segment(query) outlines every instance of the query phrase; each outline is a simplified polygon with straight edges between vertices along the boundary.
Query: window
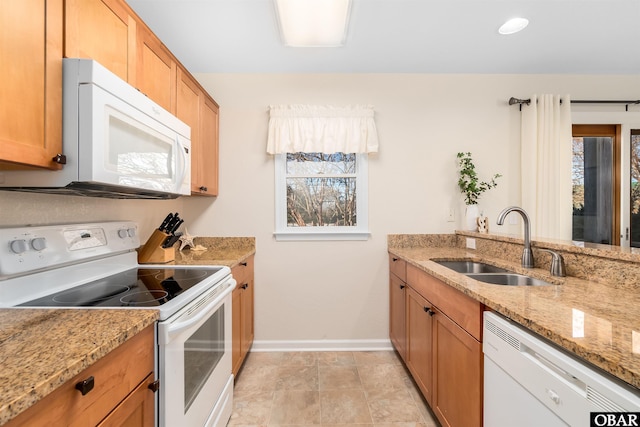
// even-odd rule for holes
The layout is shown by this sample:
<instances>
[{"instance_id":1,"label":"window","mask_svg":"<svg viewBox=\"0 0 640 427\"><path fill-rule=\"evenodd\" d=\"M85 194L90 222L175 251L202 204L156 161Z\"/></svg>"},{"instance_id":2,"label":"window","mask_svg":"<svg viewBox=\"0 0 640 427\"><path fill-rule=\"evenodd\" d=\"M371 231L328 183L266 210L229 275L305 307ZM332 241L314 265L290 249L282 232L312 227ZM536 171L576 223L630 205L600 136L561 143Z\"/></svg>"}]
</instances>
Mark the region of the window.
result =
<instances>
[{"instance_id":1,"label":"window","mask_svg":"<svg viewBox=\"0 0 640 427\"><path fill-rule=\"evenodd\" d=\"M365 240L369 237L367 207L367 154L345 153L334 153L330 154L297 152L276 154L275 158L276 232L276 240Z\"/></svg>"},{"instance_id":2,"label":"window","mask_svg":"<svg viewBox=\"0 0 640 427\"><path fill-rule=\"evenodd\" d=\"M620 214L620 158L619 137L620 127L615 125L573 125L573 165L572 169L573 187L573 225L572 240L579 241L620 245L620 226L619 222Z\"/></svg>"}]
</instances>

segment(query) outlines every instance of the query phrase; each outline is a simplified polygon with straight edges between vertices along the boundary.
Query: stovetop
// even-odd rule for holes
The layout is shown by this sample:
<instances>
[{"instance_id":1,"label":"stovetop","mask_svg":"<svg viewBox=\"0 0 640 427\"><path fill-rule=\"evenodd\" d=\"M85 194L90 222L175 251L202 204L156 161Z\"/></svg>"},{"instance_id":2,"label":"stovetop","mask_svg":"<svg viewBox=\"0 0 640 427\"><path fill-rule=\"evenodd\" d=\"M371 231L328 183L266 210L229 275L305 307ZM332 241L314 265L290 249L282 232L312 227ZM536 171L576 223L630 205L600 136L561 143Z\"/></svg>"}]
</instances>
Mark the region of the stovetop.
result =
<instances>
[{"instance_id":1,"label":"stovetop","mask_svg":"<svg viewBox=\"0 0 640 427\"><path fill-rule=\"evenodd\" d=\"M18 306L33 307L156 307L167 303L221 270L223 267L201 268L149 268L141 267L131 269L106 277L86 283L52 294L23 303Z\"/></svg>"}]
</instances>

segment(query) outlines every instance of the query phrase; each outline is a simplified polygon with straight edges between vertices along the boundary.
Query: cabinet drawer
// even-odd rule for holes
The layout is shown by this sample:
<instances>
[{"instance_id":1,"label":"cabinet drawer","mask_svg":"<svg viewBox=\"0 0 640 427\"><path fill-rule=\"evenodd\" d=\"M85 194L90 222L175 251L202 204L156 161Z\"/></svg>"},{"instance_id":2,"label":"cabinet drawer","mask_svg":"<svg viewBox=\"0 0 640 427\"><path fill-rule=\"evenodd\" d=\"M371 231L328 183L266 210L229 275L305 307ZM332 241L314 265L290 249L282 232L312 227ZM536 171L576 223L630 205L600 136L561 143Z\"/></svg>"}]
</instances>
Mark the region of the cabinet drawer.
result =
<instances>
[{"instance_id":1,"label":"cabinet drawer","mask_svg":"<svg viewBox=\"0 0 640 427\"><path fill-rule=\"evenodd\" d=\"M237 282L238 286L247 283L252 280L254 269L254 258L255 257L251 256L231 269L232 274L234 278Z\"/></svg>"},{"instance_id":2,"label":"cabinet drawer","mask_svg":"<svg viewBox=\"0 0 640 427\"><path fill-rule=\"evenodd\" d=\"M407 263L403 260L396 256L389 254L389 264L390 272L396 276L403 281L406 282L407 279L406 274Z\"/></svg>"},{"instance_id":3,"label":"cabinet drawer","mask_svg":"<svg viewBox=\"0 0 640 427\"><path fill-rule=\"evenodd\" d=\"M461 292L412 265L407 265L407 283L424 297L431 301L439 310L464 329L476 339L481 341L482 327L482 317L483 305L479 302L465 295Z\"/></svg>"},{"instance_id":4,"label":"cabinet drawer","mask_svg":"<svg viewBox=\"0 0 640 427\"><path fill-rule=\"evenodd\" d=\"M154 326L152 325L118 347L101 359L48 395L9 423L9 427L37 425L95 426L102 420L154 370ZM83 396L75 385L93 376L94 387Z\"/></svg>"}]
</instances>

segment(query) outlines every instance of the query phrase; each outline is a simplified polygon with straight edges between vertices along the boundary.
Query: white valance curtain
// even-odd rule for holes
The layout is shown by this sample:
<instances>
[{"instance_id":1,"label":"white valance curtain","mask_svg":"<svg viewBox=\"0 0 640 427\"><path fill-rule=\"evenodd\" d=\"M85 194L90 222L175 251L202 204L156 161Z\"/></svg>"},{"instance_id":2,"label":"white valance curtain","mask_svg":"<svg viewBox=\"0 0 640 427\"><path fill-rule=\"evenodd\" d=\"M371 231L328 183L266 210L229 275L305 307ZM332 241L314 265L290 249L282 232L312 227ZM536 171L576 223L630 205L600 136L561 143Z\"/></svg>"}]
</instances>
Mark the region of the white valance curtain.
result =
<instances>
[{"instance_id":1,"label":"white valance curtain","mask_svg":"<svg viewBox=\"0 0 640 427\"><path fill-rule=\"evenodd\" d=\"M542 95L532 95L530 105L522 107L521 120L521 176L522 206L531 216L531 231L533 236L568 240L572 239L572 140L570 98L568 94L563 96L544 94Z\"/></svg>"},{"instance_id":2,"label":"white valance curtain","mask_svg":"<svg viewBox=\"0 0 640 427\"><path fill-rule=\"evenodd\" d=\"M305 105L280 105L270 107L270 117L268 133L267 152L271 154L302 152L319 152L329 154L338 152L349 153L370 153L378 151L378 140L373 107L357 105L344 107Z\"/></svg>"}]
</instances>

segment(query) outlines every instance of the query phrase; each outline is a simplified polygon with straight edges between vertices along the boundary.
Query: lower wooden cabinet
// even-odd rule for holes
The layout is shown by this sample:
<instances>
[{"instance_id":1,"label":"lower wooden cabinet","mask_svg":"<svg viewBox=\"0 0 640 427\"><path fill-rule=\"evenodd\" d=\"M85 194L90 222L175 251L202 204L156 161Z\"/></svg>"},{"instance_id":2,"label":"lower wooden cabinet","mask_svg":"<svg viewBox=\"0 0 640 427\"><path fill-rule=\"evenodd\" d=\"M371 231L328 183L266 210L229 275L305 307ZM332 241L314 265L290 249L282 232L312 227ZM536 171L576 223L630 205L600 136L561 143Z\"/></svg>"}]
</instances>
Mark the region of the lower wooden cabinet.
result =
<instances>
[{"instance_id":1,"label":"lower wooden cabinet","mask_svg":"<svg viewBox=\"0 0 640 427\"><path fill-rule=\"evenodd\" d=\"M155 420L154 372L154 326L151 325L51 393L9 422L7 427L28 426L63 426L86 427L99 425L110 426L153 427Z\"/></svg>"},{"instance_id":2,"label":"lower wooden cabinet","mask_svg":"<svg viewBox=\"0 0 640 427\"><path fill-rule=\"evenodd\" d=\"M154 374L150 374L142 383L106 417L98 426L101 427L122 427L155 426L155 400L149 388L154 382Z\"/></svg>"},{"instance_id":3,"label":"lower wooden cabinet","mask_svg":"<svg viewBox=\"0 0 640 427\"><path fill-rule=\"evenodd\" d=\"M394 347L402 354L407 367L426 400L443 427L482 427L483 375L482 338L481 333L483 305L411 264L406 264L406 282L404 307L398 301L400 294L396 288L402 282L396 275L399 265L390 257L390 291L390 333ZM404 321L405 341L392 337L401 331L398 314L403 308L405 314Z\"/></svg>"},{"instance_id":4,"label":"lower wooden cabinet","mask_svg":"<svg viewBox=\"0 0 640 427\"><path fill-rule=\"evenodd\" d=\"M432 368L434 340L433 335L432 304L413 289L409 288L406 293L406 355L405 362L414 379L428 403L432 404L433 396L433 379Z\"/></svg>"},{"instance_id":5,"label":"lower wooden cabinet","mask_svg":"<svg viewBox=\"0 0 640 427\"><path fill-rule=\"evenodd\" d=\"M237 375L251 347L254 337L254 257L252 256L232 269L232 273L237 283L232 295L232 371L234 375Z\"/></svg>"},{"instance_id":6,"label":"lower wooden cabinet","mask_svg":"<svg viewBox=\"0 0 640 427\"><path fill-rule=\"evenodd\" d=\"M389 283L390 287L389 293L390 305L389 332L390 338L394 346L404 361L406 361L406 343L407 339L406 328L406 283L393 274L391 274Z\"/></svg>"},{"instance_id":7,"label":"lower wooden cabinet","mask_svg":"<svg viewBox=\"0 0 640 427\"><path fill-rule=\"evenodd\" d=\"M483 387L482 366L483 358L481 344L463 329L445 315L437 312L433 317L433 391L433 399L430 405L443 426L482 426L482 391Z\"/></svg>"}]
</instances>

